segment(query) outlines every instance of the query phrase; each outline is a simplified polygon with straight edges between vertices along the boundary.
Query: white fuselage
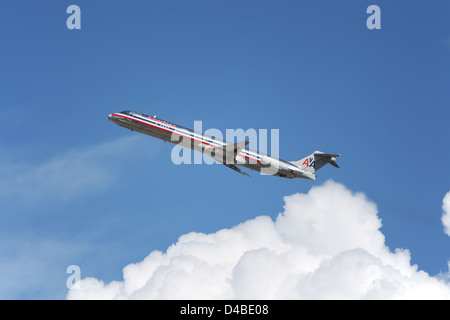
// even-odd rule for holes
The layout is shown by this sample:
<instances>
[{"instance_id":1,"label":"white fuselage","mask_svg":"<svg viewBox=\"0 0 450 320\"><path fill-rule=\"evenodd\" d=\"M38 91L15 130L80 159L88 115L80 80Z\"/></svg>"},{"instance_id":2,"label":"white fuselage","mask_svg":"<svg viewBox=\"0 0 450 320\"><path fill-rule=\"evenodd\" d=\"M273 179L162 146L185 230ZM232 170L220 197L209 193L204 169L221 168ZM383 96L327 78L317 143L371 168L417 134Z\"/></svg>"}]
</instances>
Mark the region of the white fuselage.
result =
<instances>
[{"instance_id":1,"label":"white fuselage","mask_svg":"<svg viewBox=\"0 0 450 320\"><path fill-rule=\"evenodd\" d=\"M227 142L202 134L181 126L137 112L131 111L122 111L124 112L113 113L108 116L109 120L123 127L148 135L204 153L208 150L215 147L227 145ZM315 175L309 172L303 170L297 166L289 162L247 149L242 149L240 152L236 153L233 165L241 166L267 174L289 178L303 178L315 180Z\"/></svg>"}]
</instances>

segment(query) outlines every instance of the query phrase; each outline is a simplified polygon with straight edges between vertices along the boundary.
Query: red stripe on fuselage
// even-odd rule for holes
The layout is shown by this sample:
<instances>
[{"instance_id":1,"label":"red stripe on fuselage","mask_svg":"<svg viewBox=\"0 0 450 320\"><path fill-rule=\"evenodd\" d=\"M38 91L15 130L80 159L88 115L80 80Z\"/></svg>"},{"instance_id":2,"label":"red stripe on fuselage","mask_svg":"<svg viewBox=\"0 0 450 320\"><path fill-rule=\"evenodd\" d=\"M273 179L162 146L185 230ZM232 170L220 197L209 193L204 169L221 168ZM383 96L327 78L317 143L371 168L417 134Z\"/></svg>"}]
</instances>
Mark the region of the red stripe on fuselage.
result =
<instances>
[{"instance_id":1,"label":"red stripe on fuselage","mask_svg":"<svg viewBox=\"0 0 450 320\"><path fill-rule=\"evenodd\" d=\"M117 116L134 121L143 124L150 126L163 131L178 135L184 137L188 138L191 140L193 140L209 146L216 147L215 145L199 140L196 139L192 137L188 136L172 131L162 128L148 122L143 121L135 118L133 117L126 116L118 113L114 113L113 115ZM238 156L240 156L260 162L260 160L240 153L239 152Z\"/></svg>"}]
</instances>

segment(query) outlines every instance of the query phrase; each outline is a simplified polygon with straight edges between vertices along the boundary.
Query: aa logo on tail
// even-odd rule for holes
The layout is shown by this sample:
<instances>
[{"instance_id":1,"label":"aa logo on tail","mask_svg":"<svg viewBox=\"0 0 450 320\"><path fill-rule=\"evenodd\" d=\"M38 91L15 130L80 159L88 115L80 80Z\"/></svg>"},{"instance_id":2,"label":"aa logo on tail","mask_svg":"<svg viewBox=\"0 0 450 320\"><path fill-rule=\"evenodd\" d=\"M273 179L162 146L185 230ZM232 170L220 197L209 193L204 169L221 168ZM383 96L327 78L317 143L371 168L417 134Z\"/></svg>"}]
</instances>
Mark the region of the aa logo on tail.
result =
<instances>
[{"instance_id":1,"label":"aa logo on tail","mask_svg":"<svg viewBox=\"0 0 450 320\"><path fill-rule=\"evenodd\" d=\"M315 162L313 158L314 157L308 157L310 158L306 158L304 162L301 164L304 165L307 167L313 167L315 170Z\"/></svg>"}]
</instances>

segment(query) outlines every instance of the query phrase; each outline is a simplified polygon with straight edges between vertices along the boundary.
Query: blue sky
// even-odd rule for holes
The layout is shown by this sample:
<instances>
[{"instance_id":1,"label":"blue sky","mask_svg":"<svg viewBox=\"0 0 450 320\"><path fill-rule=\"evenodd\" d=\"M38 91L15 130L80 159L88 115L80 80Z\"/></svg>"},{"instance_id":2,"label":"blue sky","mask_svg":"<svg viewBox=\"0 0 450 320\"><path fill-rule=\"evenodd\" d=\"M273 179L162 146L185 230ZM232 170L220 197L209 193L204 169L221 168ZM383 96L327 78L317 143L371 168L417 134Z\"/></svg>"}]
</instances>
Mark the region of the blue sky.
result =
<instances>
[{"instance_id":1,"label":"blue sky","mask_svg":"<svg viewBox=\"0 0 450 320\"><path fill-rule=\"evenodd\" d=\"M83 277L96 277L107 282L121 278L124 265L141 260L153 250L164 250L182 235L192 231L211 233L261 215L275 216L283 210L283 196L304 192L331 179L365 195L377 205L388 247L410 249L413 264L432 275L446 270L450 252L450 239L442 232L442 199L450 189L449 149L450 87L450 4L446 1L351 1L93 1L22 1L5 1L0 12L1 65L0 80L0 257L1 298L65 298L68 265L79 265ZM280 129L280 158L295 161L315 150L342 154L339 170L328 166L318 172L318 181L290 180L254 174L250 179L219 165L174 165L169 158L173 145L120 128L108 121L107 114L127 109L138 110L192 128L195 120L203 120L203 128ZM381 7L381 30L366 29L366 8L373 3ZM67 7L76 3L81 9L81 30L66 29Z\"/></svg>"}]
</instances>

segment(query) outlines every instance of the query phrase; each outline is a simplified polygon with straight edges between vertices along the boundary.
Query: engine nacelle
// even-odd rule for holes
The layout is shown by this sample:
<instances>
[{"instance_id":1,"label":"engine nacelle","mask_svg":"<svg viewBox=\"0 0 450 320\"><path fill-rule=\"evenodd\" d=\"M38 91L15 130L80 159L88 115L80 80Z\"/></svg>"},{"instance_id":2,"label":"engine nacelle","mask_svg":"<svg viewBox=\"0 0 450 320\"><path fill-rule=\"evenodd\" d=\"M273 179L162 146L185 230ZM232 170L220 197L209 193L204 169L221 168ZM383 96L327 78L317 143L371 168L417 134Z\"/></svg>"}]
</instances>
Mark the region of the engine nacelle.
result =
<instances>
[{"instance_id":1,"label":"engine nacelle","mask_svg":"<svg viewBox=\"0 0 450 320\"><path fill-rule=\"evenodd\" d=\"M261 164L265 166L270 165L271 163L271 158L268 156L265 155L261 157Z\"/></svg>"}]
</instances>

